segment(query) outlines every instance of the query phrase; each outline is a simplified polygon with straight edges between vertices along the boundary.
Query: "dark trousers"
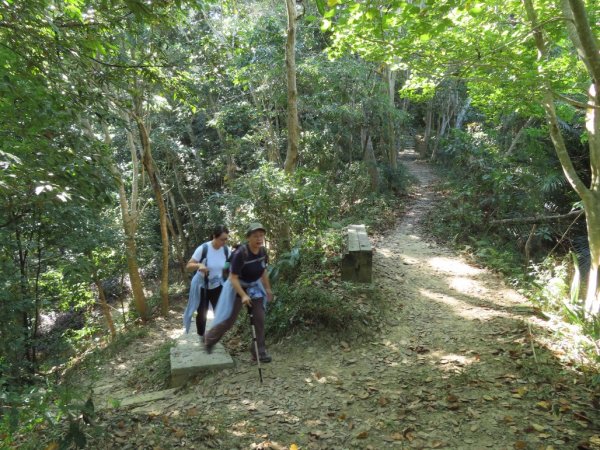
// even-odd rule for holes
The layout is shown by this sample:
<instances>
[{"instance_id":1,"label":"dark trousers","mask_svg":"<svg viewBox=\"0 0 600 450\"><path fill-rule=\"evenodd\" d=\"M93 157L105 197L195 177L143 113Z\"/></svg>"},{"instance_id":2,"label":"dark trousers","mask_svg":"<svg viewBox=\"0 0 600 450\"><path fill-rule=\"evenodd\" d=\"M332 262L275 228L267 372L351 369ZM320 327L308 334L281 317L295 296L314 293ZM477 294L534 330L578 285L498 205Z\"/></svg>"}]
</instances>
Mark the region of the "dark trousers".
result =
<instances>
[{"instance_id":1,"label":"dark trousers","mask_svg":"<svg viewBox=\"0 0 600 450\"><path fill-rule=\"evenodd\" d=\"M197 332L200 336L203 336L205 331L207 319L207 314L209 307L209 303L213 306L213 312L216 308L220 294L222 290L222 286L212 289L208 289L205 294L201 288L200 299L200 303L197 312L196 320Z\"/></svg>"},{"instance_id":2,"label":"dark trousers","mask_svg":"<svg viewBox=\"0 0 600 450\"><path fill-rule=\"evenodd\" d=\"M243 305L239 296L236 296L231 316L226 320L212 327L206 334L205 339L206 345L211 346L215 345L234 324ZM261 355L266 355L264 326L265 312L262 300L253 301L253 307L252 309L259 353ZM252 344L249 349L253 355L255 352Z\"/></svg>"}]
</instances>

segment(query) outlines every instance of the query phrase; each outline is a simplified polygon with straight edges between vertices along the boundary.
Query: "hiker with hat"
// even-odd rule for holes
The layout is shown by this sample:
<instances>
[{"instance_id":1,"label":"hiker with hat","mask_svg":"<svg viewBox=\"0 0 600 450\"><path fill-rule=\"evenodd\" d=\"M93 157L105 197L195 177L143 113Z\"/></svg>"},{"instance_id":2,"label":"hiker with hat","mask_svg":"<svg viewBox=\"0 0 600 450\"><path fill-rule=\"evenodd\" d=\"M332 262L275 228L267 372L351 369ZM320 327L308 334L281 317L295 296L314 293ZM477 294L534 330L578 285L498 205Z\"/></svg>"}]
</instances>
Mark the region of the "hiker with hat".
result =
<instances>
[{"instance_id":1,"label":"hiker with hat","mask_svg":"<svg viewBox=\"0 0 600 450\"><path fill-rule=\"evenodd\" d=\"M186 333L190 330L193 315L197 310L196 321L196 330L202 341L205 330L209 303L215 311L226 277L229 261L230 250L227 245L229 230L223 225L219 225L212 231L212 239L198 246L186 266L186 271L195 272L191 282L188 303L183 316L183 321Z\"/></svg>"},{"instance_id":2,"label":"hiker with hat","mask_svg":"<svg viewBox=\"0 0 600 450\"><path fill-rule=\"evenodd\" d=\"M243 305L252 307L259 356L255 354L254 346L249 348L254 360L258 357L261 362L266 363L271 362L271 356L266 352L264 332L264 323L266 304L273 298L267 270L268 257L264 245L266 229L259 223L251 223L246 232L247 243L240 245L232 255L230 266L230 275L223 287L216 309L212 327L206 333L204 338L206 353L211 353L214 346L234 324Z\"/></svg>"}]
</instances>

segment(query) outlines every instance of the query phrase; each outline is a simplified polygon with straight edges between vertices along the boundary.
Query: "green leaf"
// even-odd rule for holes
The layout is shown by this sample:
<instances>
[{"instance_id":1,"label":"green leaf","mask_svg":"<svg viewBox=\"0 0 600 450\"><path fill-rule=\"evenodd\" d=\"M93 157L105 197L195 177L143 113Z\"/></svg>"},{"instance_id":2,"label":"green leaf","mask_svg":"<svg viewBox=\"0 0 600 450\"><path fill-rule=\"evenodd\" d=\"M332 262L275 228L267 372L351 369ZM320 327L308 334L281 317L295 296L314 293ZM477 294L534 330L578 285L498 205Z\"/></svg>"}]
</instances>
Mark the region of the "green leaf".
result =
<instances>
[{"instance_id":1,"label":"green leaf","mask_svg":"<svg viewBox=\"0 0 600 450\"><path fill-rule=\"evenodd\" d=\"M335 8L334 8L327 10L324 15L325 18L330 18L334 17L336 12Z\"/></svg>"},{"instance_id":2,"label":"green leaf","mask_svg":"<svg viewBox=\"0 0 600 450\"><path fill-rule=\"evenodd\" d=\"M315 0L316 5L319 13L322 15L326 14L325 13L325 5L324 0Z\"/></svg>"}]
</instances>

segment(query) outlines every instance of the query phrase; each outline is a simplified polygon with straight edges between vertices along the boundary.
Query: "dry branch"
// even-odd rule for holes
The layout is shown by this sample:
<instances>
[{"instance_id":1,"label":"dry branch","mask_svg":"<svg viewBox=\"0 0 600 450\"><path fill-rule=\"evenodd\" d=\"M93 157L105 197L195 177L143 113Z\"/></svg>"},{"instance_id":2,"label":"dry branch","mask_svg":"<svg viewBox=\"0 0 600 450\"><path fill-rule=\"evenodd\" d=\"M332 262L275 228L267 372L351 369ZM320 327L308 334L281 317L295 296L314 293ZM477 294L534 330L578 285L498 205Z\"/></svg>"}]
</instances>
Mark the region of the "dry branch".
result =
<instances>
[{"instance_id":1,"label":"dry branch","mask_svg":"<svg viewBox=\"0 0 600 450\"><path fill-rule=\"evenodd\" d=\"M524 224L535 224L552 222L577 217L584 214L584 210L577 210L564 214L553 215L547 216L521 217L516 218L512 218L493 220L489 221L490 226L491 225Z\"/></svg>"}]
</instances>

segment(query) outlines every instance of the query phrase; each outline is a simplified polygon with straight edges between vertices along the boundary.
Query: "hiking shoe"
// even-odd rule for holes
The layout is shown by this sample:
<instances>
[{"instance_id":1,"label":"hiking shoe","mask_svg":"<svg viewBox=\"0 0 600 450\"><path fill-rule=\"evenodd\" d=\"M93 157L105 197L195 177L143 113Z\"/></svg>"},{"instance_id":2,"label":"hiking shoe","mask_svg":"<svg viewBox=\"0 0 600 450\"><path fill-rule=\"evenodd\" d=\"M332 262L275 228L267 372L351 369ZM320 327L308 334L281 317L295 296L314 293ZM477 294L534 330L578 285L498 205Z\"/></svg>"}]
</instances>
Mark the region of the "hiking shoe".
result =
<instances>
[{"instance_id":1,"label":"hiking shoe","mask_svg":"<svg viewBox=\"0 0 600 450\"><path fill-rule=\"evenodd\" d=\"M272 357L269 354L265 353L261 355L260 356L260 362L263 363L269 363L272 361ZM256 362L256 358L255 354L252 354L251 357L252 361Z\"/></svg>"},{"instance_id":2,"label":"hiking shoe","mask_svg":"<svg viewBox=\"0 0 600 450\"><path fill-rule=\"evenodd\" d=\"M212 345L208 345L205 340L203 343L204 345L204 349L206 353L210 355L213 352L214 348L214 344Z\"/></svg>"}]
</instances>

